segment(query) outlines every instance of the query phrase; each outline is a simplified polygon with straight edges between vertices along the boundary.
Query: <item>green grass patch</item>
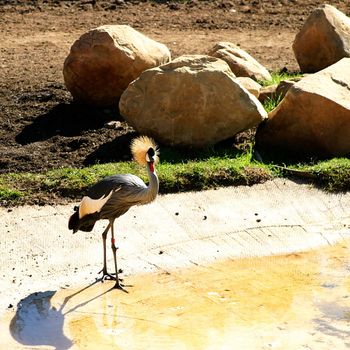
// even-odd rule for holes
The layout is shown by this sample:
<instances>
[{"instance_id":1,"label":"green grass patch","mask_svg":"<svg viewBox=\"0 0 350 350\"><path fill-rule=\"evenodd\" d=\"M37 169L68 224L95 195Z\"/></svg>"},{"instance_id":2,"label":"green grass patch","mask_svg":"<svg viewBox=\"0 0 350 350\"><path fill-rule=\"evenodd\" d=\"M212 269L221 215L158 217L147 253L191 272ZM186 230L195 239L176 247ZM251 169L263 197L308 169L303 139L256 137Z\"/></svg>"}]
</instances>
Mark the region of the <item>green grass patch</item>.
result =
<instances>
[{"instance_id":1,"label":"green grass patch","mask_svg":"<svg viewBox=\"0 0 350 350\"><path fill-rule=\"evenodd\" d=\"M221 153L210 156L209 151L198 154L192 153L192 158L188 159L181 158L182 151L177 154L171 151L157 167L157 171L160 182L160 193L171 193L195 190L200 190L230 185L250 185L272 178L272 171L266 166L252 161L251 152L241 153L227 151L226 154ZM18 199L18 203L36 203L38 197L44 198L57 197L80 199L88 188L99 180L107 176L120 173L131 173L141 177L147 184L147 171L133 162L122 162L116 163L100 164L80 169L74 168L64 168L52 170L42 173L13 173L0 175L0 202L13 204L13 200ZM178 157L178 161L174 162L171 156Z\"/></svg>"},{"instance_id":2,"label":"green grass patch","mask_svg":"<svg viewBox=\"0 0 350 350\"><path fill-rule=\"evenodd\" d=\"M202 190L221 186L236 185L249 185L267 180L272 177L272 170L261 164L252 161L250 152L238 155L233 158L227 157L211 157L205 160L193 160L181 163L171 164L170 163L160 164L158 168L161 189L166 193L193 190Z\"/></svg>"},{"instance_id":3,"label":"green grass patch","mask_svg":"<svg viewBox=\"0 0 350 350\"><path fill-rule=\"evenodd\" d=\"M292 168L298 171L303 172L307 175L308 174L315 179L315 181L325 189L332 192L337 191L346 191L350 190L350 159L346 158L335 158L328 160L324 161L320 161L312 164L299 164Z\"/></svg>"},{"instance_id":4,"label":"green grass patch","mask_svg":"<svg viewBox=\"0 0 350 350\"><path fill-rule=\"evenodd\" d=\"M166 149L162 155L162 161L157 167L157 171L160 181L160 193L172 193L196 190L201 190L232 185L251 185L279 177L296 177L306 179L329 191L348 191L350 187L350 160L346 158L336 158L331 160L305 163L292 163L287 166L278 166L271 162L266 164L258 162L253 159L251 149L247 152L239 152L225 148L221 149L209 150L198 153L192 151L188 153ZM88 188L99 180L107 176L119 173L131 173L141 177L147 184L147 174L145 169L132 162L121 162L117 163L100 164L80 169L74 168L66 168L51 170L44 173L13 173L0 175L0 203L7 205L30 203L46 203L51 198L68 198L80 200Z\"/></svg>"},{"instance_id":5,"label":"green grass patch","mask_svg":"<svg viewBox=\"0 0 350 350\"><path fill-rule=\"evenodd\" d=\"M7 202L11 202L16 201L23 197L24 194L20 191L18 190L5 187L1 188L0 189L0 199Z\"/></svg>"}]
</instances>

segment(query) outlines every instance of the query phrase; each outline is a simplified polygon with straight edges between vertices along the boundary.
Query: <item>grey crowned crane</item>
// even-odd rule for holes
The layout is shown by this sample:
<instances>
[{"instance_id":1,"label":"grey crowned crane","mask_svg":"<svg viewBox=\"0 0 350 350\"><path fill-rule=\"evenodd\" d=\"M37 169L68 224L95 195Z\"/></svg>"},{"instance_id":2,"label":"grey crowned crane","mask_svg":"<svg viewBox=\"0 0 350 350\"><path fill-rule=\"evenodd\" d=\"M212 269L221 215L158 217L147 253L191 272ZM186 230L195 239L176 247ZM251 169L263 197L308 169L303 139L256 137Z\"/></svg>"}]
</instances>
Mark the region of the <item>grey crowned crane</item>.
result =
<instances>
[{"instance_id":1,"label":"grey crowned crane","mask_svg":"<svg viewBox=\"0 0 350 350\"><path fill-rule=\"evenodd\" d=\"M159 151L153 139L145 136L140 136L132 141L131 146L131 150L134 160L141 165L146 167L148 173L149 183L148 187L138 176L130 174L118 174L107 177L98 182L90 188L78 206L75 207L75 211L69 219L68 227L74 233L79 230L87 232L91 232L97 220L105 219L110 221L102 234L103 244L103 269L100 271L104 274L100 280L111 279L116 281L114 288L125 290L118 277L118 273L116 251L114 228L114 223L115 219L126 213L131 206L147 204L151 202L156 198L159 188L159 181L155 169L155 165L158 161ZM106 247L106 238L109 230L111 230L111 246L113 254L115 271L115 277L110 274L107 270Z\"/></svg>"}]
</instances>

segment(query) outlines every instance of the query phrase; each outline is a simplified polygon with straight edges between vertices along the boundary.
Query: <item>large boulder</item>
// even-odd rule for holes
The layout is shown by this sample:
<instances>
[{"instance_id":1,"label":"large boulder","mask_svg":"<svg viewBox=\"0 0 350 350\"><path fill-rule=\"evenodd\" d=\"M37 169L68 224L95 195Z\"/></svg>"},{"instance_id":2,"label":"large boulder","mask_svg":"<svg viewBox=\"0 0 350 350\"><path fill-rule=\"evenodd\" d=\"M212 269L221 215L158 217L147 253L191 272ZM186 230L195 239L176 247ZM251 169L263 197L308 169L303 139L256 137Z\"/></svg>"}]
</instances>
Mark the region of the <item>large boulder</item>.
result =
<instances>
[{"instance_id":1,"label":"large boulder","mask_svg":"<svg viewBox=\"0 0 350 350\"><path fill-rule=\"evenodd\" d=\"M229 67L223 60L213 57L202 55L189 55L180 57L167 64L143 72L140 77L130 84L121 97L119 104L120 112L125 118L128 123L141 133L150 135L165 144L200 147L213 144L233 136L241 131L255 126L268 116L259 101L238 82Z\"/></svg>"},{"instance_id":2,"label":"large boulder","mask_svg":"<svg viewBox=\"0 0 350 350\"><path fill-rule=\"evenodd\" d=\"M69 54L64 63L63 73L66 86L75 100L87 104L100 106L116 104L121 95L131 81L135 79L145 70L168 62L171 58L169 50L166 46L151 39L130 27L126 25L105 25L89 31L81 36L72 46Z\"/></svg>"},{"instance_id":3,"label":"large boulder","mask_svg":"<svg viewBox=\"0 0 350 350\"><path fill-rule=\"evenodd\" d=\"M271 76L267 69L263 66L255 59L249 54L245 51L234 44L229 42L219 42L207 53L211 56L223 59L230 67L233 73L238 77L248 77L256 81L259 80L272 80Z\"/></svg>"},{"instance_id":4,"label":"large boulder","mask_svg":"<svg viewBox=\"0 0 350 350\"><path fill-rule=\"evenodd\" d=\"M299 65L302 72L316 72L325 68L345 57L350 57L350 18L331 5L324 5L313 12L308 18L300 31L296 36L293 45L293 50Z\"/></svg>"},{"instance_id":5,"label":"large boulder","mask_svg":"<svg viewBox=\"0 0 350 350\"><path fill-rule=\"evenodd\" d=\"M350 153L350 58L344 58L337 63L317 73L306 76L292 86L280 104L274 110L269 113L268 120L259 126L256 135L256 148L274 152L279 152L300 158L307 156L316 156L322 158L337 156L343 156Z\"/></svg>"}]
</instances>

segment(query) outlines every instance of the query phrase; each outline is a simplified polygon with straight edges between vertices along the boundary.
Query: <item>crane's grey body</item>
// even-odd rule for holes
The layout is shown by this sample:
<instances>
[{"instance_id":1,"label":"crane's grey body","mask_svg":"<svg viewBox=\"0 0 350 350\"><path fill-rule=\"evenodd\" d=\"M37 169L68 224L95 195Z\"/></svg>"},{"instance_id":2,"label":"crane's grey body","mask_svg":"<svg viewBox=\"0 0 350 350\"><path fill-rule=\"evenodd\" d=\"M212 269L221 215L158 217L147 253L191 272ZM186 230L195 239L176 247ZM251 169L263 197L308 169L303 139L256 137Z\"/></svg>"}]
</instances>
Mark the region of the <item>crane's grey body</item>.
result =
<instances>
[{"instance_id":1,"label":"crane's grey body","mask_svg":"<svg viewBox=\"0 0 350 350\"><path fill-rule=\"evenodd\" d=\"M156 148L150 147L143 155L145 158L145 163L148 174L149 182L148 186L137 176L130 174L120 174L107 177L98 182L90 188L78 207L76 207L75 212L69 219L68 227L73 230L73 233L79 230L90 232L92 230L96 222L101 219L106 219L110 221L102 234L103 242L103 269L100 271L104 273L102 279L108 278L116 280L115 288L123 289L123 285L119 283L118 275L114 229L114 223L115 219L127 212L132 206L146 204L154 200L158 194L159 186L159 181L154 168L154 163L157 157ZM107 272L106 249L106 237L109 230L111 230L111 246L113 253L115 269L115 278Z\"/></svg>"},{"instance_id":2,"label":"crane's grey body","mask_svg":"<svg viewBox=\"0 0 350 350\"><path fill-rule=\"evenodd\" d=\"M145 183L137 176L130 174L120 174L107 177L97 183L89 189L87 196L93 199L98 199L109 194L114 191L109 199L99 212L99 219L107 219L111 221L127 212L134 205L146 204L154 200L158 194L159 184L157 175L148 169L149 181L150 181L148 188Z\"/></svg>"}]
</instances>

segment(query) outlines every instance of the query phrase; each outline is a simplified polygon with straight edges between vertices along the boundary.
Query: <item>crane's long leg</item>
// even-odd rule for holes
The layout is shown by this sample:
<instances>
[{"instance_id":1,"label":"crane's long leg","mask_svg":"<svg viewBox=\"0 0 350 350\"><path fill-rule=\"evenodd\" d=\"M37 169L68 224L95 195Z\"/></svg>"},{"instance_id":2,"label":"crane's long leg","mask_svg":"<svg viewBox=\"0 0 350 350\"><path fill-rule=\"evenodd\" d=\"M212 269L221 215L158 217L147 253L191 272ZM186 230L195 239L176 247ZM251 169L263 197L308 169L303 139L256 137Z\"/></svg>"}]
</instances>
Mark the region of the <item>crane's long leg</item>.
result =
<instances>
[{"instance_id":1,"label":"crane's long leg","mask_svg":"<svg viewBox=\"0 0 350 350\"><path fill-rule=\"evenodd\" d=\"M109 223L106 228L103 232L102 234L103 244L103 271L102 269L103 274L107 274L107 266L106 249L106 240L108 232L108 231L110 228L111 224Z\"/></svg>"},{"instance_id":2,"label":"crane's long leg","mask_svg":"<svg viewBox=\"0 0 350 350\"><path fill-rule=\"evenodd\" d=\"M120 289L128 293L123 287L123 286L120 282L118 276L117 260L116 253L117 249L115 245L114 228L114 222L112 222L111 225L111 236L112 234L111 241L111 246L113 253L114 263L115 267L116 281L114 288Z\"/></svg>"},{"instance_id":3,"label":"crane's long leg","mask_svg":"<svg viewBox=\"0 0 350 350\"><path fill-rule=\"evenodd\" d=\"M107 267L106 248L106 240L108 232L111 227L111 222L110 222L105 229L102 234L103 244L103 268L99 273L103 272L103 275L101 279L101 281L103 281L107 279L115 279L115 277L108 273L107 271Z\"/></svg>"}]
</instances>

